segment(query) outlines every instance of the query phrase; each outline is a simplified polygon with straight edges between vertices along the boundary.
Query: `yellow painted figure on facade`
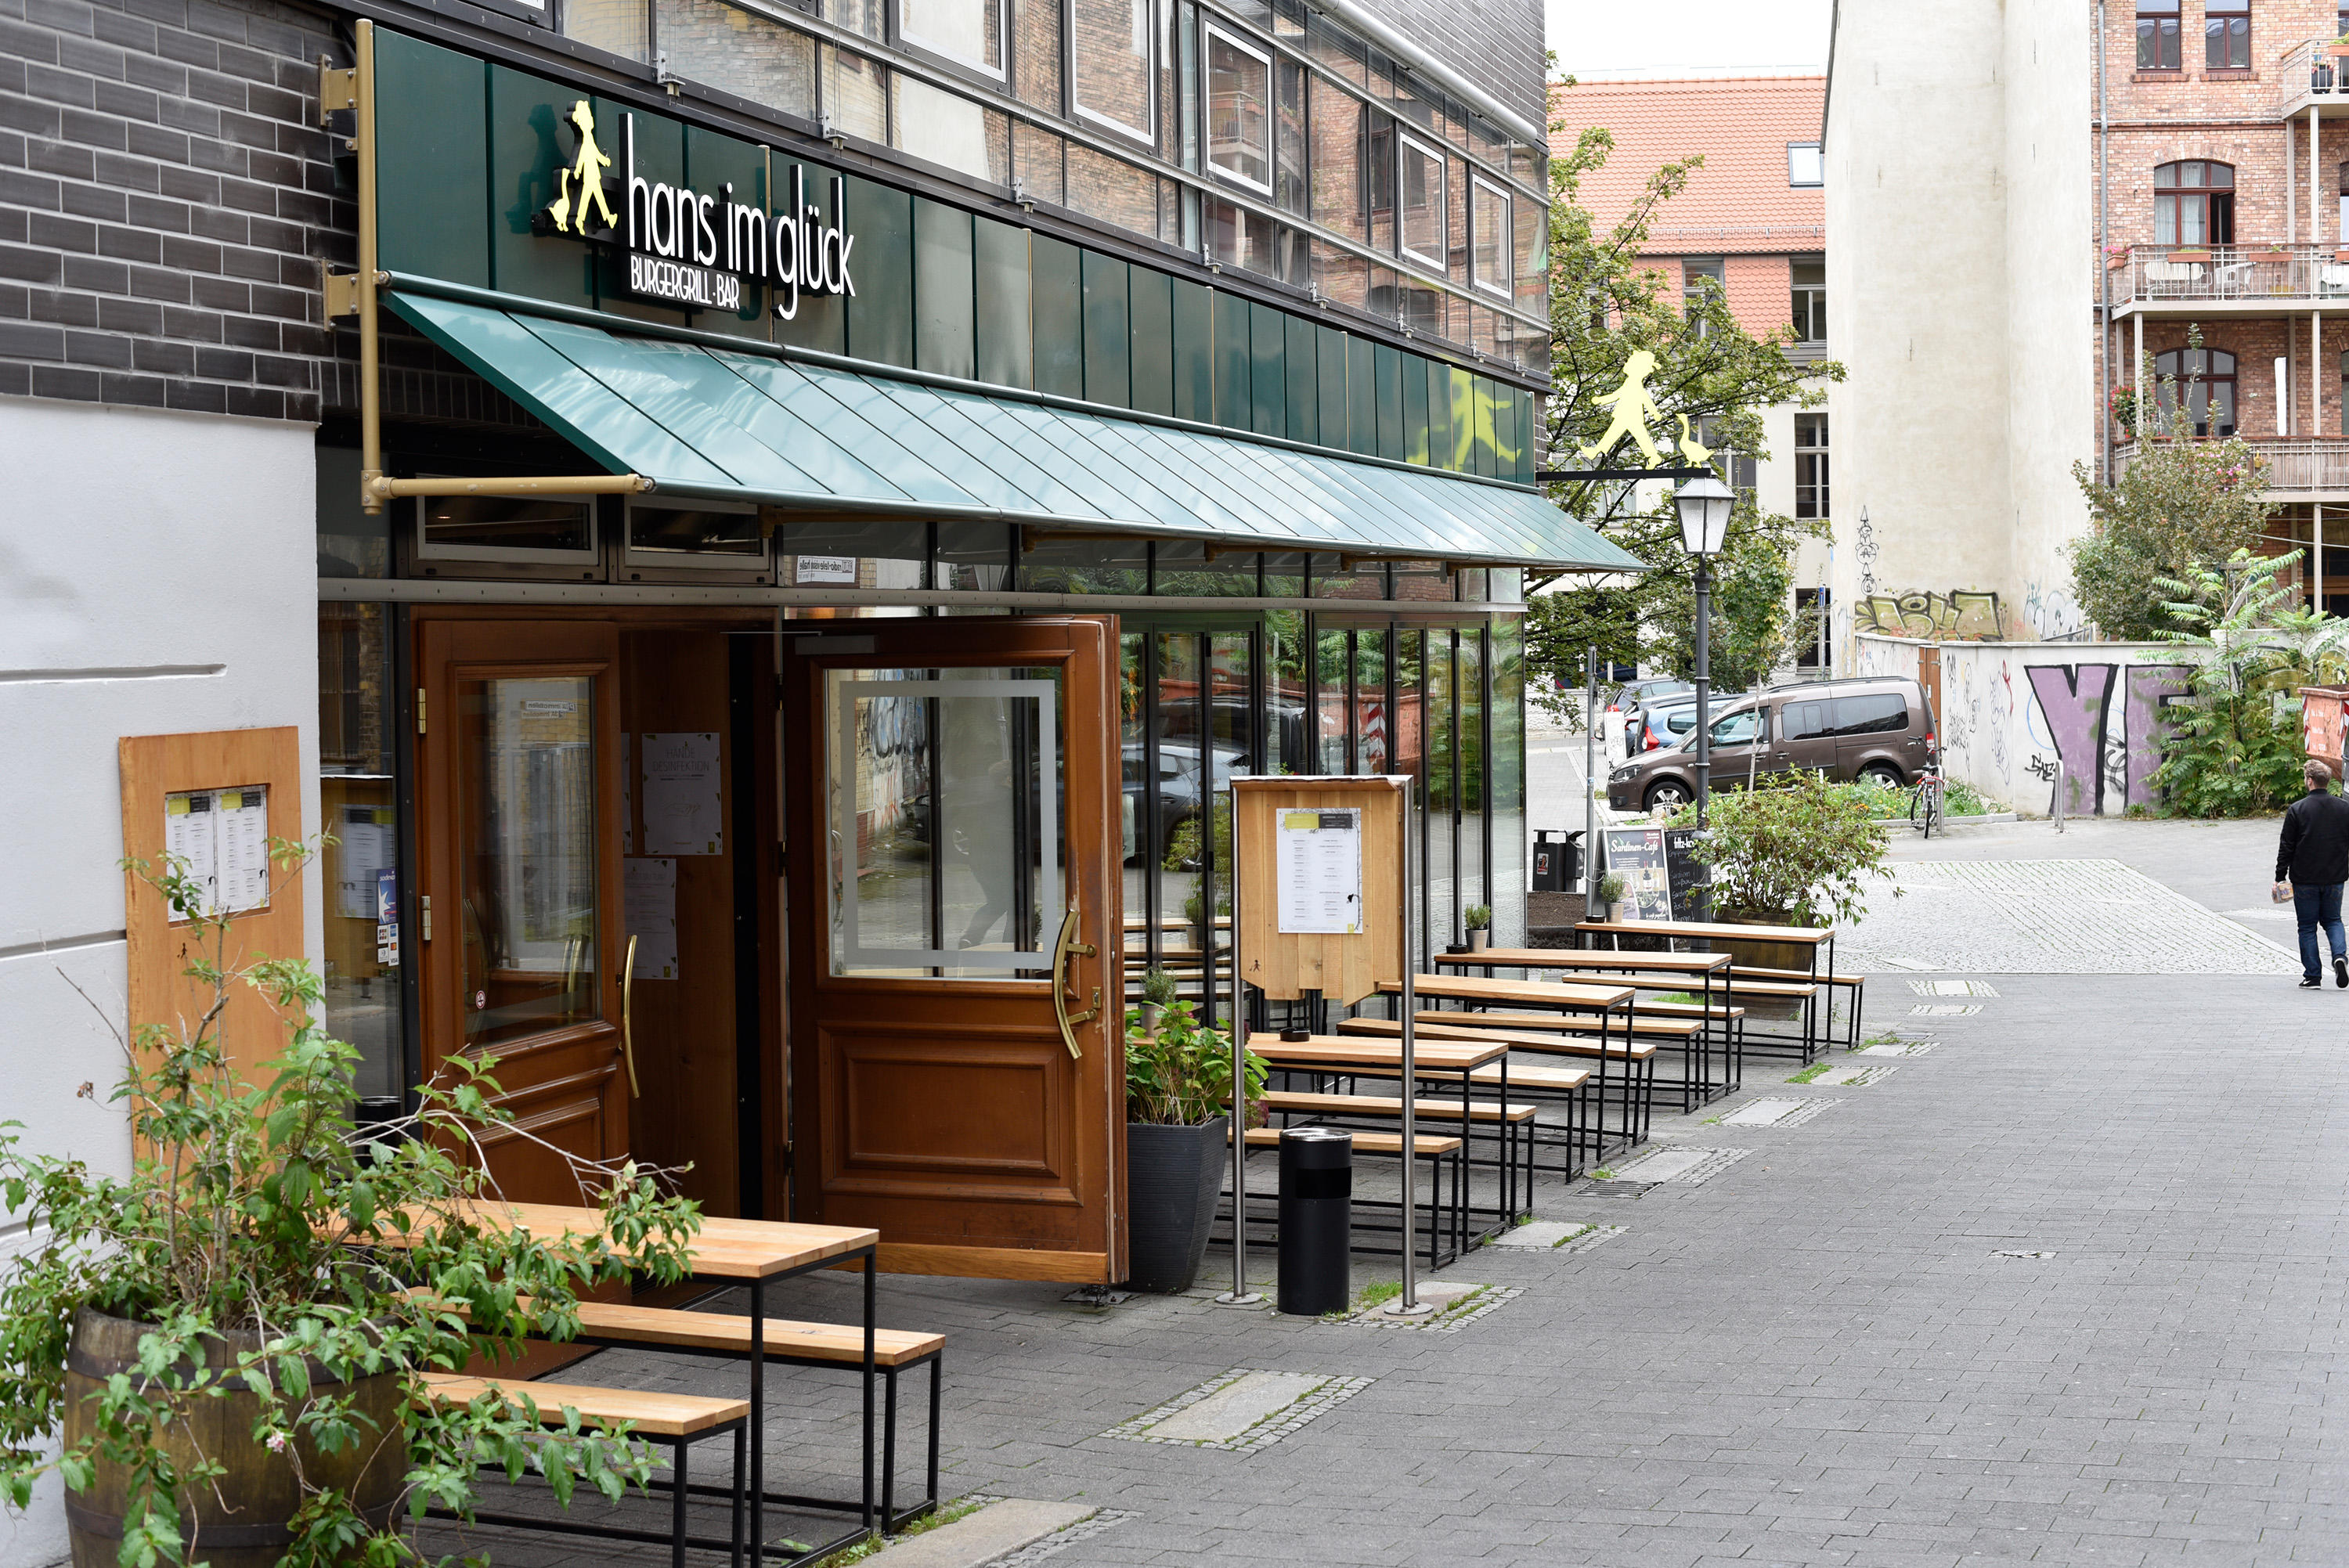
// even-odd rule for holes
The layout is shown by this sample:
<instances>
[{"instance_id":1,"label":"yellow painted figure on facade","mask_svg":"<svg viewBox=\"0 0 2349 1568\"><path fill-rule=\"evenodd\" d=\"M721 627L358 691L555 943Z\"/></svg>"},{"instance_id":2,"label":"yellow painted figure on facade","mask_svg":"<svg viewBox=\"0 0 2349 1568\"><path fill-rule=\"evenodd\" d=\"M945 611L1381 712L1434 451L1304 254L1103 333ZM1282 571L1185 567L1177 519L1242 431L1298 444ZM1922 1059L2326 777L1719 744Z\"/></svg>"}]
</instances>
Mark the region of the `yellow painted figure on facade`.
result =
<instances>
[{"instance_id":1,"label":"yellow painted figure on facade","mask_svg":"<svg viewBox=\"0 0 2349 1568\"><path fill-rule=\"evenodd\" d=\"M1594 445L1578 449L1583 459L1592 459L1611 449L1620 438L1630 437L1646 457L1649 467L1663 466L1665 459L1649 432L1648 420L1662 413L1647 390L1645 381L1657 366L1651 352L1643 349L1634 351L1626 360L1623 382L1615 391L1597 398L1599 405L1613 409L1611 424Z\"/></svg>"},{"instance_id":2,"label":"yellow painted figure on facade","mask_svg":"<svg viewBox=\"0 0 2349 1568\"><path fill-rule=\"evenodd\" d=\"M591 205L601 211L604 229L616 227L618 218L605 191L602 170L610 167L612 160L602 151L595 139L594 118L589 99L577 99L567 117L577 136L577 154L572 166L558 171L558 194L547 210L556 232L574 232L585 238L589 232L588 213Z\"/></svg>"}]
</instances>

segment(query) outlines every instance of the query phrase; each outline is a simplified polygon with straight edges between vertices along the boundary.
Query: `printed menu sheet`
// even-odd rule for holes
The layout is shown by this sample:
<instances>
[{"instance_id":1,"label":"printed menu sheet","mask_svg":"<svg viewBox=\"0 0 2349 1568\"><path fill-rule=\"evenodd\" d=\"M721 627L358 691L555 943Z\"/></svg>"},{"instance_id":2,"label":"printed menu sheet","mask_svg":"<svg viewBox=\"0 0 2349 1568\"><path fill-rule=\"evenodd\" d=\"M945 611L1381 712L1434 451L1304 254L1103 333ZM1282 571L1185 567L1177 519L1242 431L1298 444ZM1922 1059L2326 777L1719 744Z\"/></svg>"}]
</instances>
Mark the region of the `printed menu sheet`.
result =
<instances>
[{"instance_id":1,"label":"printed menu sheet","mask_svg":"<svg viewBox=\"0 0 2349 1568\"><path fill-rule=\"evenodd\" d=\"M1278 932L1285 934L1357 934L1362 931L1361 837L1360 809L1284 810L1278 814L1277 882Z\"/></svg>"},{"instance_id":2,"label":"printed menu sheet","mask_svg":"<svg viewBox=\"0 0 2349 1568\"><path fill-rule=\"evenodd\" d=\"M170 793L165 798L165 854L183 861L186 873L202 891L202 913L236 913L269 906L270 875L267 844L266 786L253 786Z\"/></svg>"},{"instance_id":3,"label":"printed menu sheet","mask_svg":"<svg viewBox=\"0 0 2349 1568\"><path fill-rule=\"evenodd\" d=\"M638 738L642 781L640 806L643 826L641 851L647 856L715 855L722 852L719 736L714 732L643 732Z\"/></svg>"},{"instance_id":4,"label":"printed menu sheet","mask_svg":"<svg viewBox=\"0 0 2349 1568\"><path fill-rule=\"evenodd\" d=\"M624 920L628 935L636 940L631 974L636 978L676 979L678 974L678 948L676 921L677 862L673 858L629 857L624 861Z\"/></svg>"}]
</instances>

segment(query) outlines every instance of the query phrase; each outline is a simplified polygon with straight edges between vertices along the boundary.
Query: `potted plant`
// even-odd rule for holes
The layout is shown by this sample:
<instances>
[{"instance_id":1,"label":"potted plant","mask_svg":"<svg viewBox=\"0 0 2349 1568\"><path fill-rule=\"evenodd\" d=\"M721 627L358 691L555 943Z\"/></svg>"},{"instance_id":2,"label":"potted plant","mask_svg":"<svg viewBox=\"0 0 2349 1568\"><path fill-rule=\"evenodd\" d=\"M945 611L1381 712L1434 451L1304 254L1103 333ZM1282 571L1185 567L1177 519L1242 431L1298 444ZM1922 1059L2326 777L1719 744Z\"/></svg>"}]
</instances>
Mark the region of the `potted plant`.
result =
<instances>
[{"instance_id":1,"label":"potted plant","mask_svg":"<svg viewBox=\"0 0 2349 1568\"><path fill-rule=\"evenodd\" d=\"M1708 867L1714 918L1724 923L1807 926L1849 923L1866 913L1863 893L1867 879L1882 872L1889 841L1889 821L1875 816L1877 787L1865 783L1833 784L1820 772L1800 769L1759 780L1755 788L1713 795L1706 827L1698 838L1693 856ZM1808 968L1808 949L1801 944L1740 941L1727 944L1741 967ZM1693 826L1692 806L1677 817L1676 825Z\"/></svg>"},{"instance_id":2,"label":"potted plant","mask_svg":"<svg viewBox=\"0 0 2349 1568\"><path fill-rule=\"evenodd\" d=\"M1469 952L1483 952L1489 947L1492 912L1489 905L1478 904L1468 906L1463 913Z\"/></svg>"},{"instance_id":3,"label":"potted plant","mask_svg":"<svg viewBox=\"0 0 2349 1568\"><path fill-rule=\"evenodd\" d=\"M313 1022L324 993L317 973L300 960L229 961L231 919L206 912L202 887L170 860L160 872L126 861L132 896L160 895L187 924L195 960L184 972L208 1003L189 1025L138 1028L119 1089L134 1133L132 1174L117 1180L75 1159L25 1152L19 1123L0 1124L0 1203L41 1239L0 1278L0 1494L21 1509L46 1471L63 1478L76 1564L209 1561L216 1568L422 1562L401 1521L437 1504L470 1517L481 1467L540 1470L565 1502L583 1480L610 1500L652 1476L651 1451L623 1431L550 1430L493 1396L461 1408L419 1405L422 1373L520 1357L526 1338L575 1335L578 1294L640 1270L667 1282L682 1277L697 1213L633 1165L580 1172L598 1187L611 1240L539 1237L481 1223L478 1203L492 1193L477 1156L484 1128L508 1121L490 1102L489 1063L457 1058L452 1081L425 1088L417 1113L360 1134L353 1126L357 1052ZM241 1076L223 1029L231 996L251 987L285 1023L287 1042L254 1085ZM298 874L305 851L273 840L270 854L284 875Z\"/></svg>"},{"instance_id":4,"label":"potted plant","mask_svg":"<svg viewBox=\"0 0 2349 1568\"><path fill-rule=\"evenodd\" d=\"M1626 889L1625 881L1619 873L1609 872L1602 875L1599 881L1598 890L1602 919L1611 922L1621 919L1620 903Z\"/></svg>"},{"instance_id":5,"label":"potted plant","mask_svg":"<svg viewBox=\"0 0 2349 1568\"><path fill-rule=\"evenodd\" d=\"M1128 1113L1127 1154L1130 1283L1140 1290L1172 1294L1188 1289L1198 1272L1216 1212L1226 1150L1232 1082L1232 1045L1228 1035L1198 1023L1195 1003L1173 1002L1154 1034L1142 1030L1140 1009L1128 1011L1125 1057ZM1246 1062L1247 1093L1252 1099L1263 1090L1265 1065L1250 1052Z\"/></svg>"},{"instance_id":6,"label":"potted plant","mask_svg":"<svg viewBox=\"0 0 2349 1568\"><path fill-rule=\"evenodd\" d=\"M1174 1006L1177 999L1176 983L1164 970L1154 965L1146 971L1143 983L1143 1002L1139 1009L1140 1027L1144 1034L1155 1034L1166 1011Z\"/></svg>"}]
</instances>

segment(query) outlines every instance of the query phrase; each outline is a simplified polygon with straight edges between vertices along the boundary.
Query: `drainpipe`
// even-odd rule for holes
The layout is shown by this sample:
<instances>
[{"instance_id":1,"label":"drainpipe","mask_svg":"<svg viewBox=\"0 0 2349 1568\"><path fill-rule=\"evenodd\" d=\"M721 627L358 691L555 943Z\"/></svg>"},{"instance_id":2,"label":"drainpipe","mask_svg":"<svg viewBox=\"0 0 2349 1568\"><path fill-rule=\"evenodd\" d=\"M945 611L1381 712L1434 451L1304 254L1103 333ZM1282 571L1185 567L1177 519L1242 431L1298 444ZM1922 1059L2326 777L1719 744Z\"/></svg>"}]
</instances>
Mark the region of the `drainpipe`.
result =
<instances>
[{"instance_id":1,"label":"drainpipe","mask_svg":"<svg viewBox=\"0 0 2349 1568\"><path fill-rule=\"evenodd\" d=\"M2095 11L2097 91L2097 259L2102 300L2098 398L2101 456L2100 473L2105 483L2114 483L2113 462L2114 444L2111 416L2112 366L2111 273L2108 253L2108 119L2106 80L2106 12L2104 0L2098 0Z\"/></svg>"}]
</instances>

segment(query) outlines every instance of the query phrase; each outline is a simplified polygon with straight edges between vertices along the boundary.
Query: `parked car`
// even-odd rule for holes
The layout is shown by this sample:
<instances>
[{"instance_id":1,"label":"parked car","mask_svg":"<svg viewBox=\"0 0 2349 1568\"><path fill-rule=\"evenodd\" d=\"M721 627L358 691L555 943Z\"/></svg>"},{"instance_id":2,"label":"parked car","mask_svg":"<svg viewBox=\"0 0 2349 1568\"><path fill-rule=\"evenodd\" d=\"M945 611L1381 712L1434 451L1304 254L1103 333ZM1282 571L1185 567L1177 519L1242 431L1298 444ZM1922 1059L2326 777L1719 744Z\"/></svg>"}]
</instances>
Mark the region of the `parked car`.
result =
<instances>
[{"instance_id":1,"label":"parked car","mask_svg":"<svg viewBox=\"0 0 2349 1568\"><path fill-rule=\"evenodd\" d=\"M1634 759L1644 752L1678 749L1692 732L1696 721L1693 689L1651 696L1640 710L1637 720L1625 727L1626 759ZM1710 693L1708 706L1712 714L1721 714L1745 698L1745 693Z\"/></svg>"},{"instance_id":2,"label":"parked car","mask_svg":"<svg viewBox=\"0 0 2349 1568\"><path fill-rule=\"evenodd\" d=\"M1924 764L1934 738L1932 717L1920 683L1904 677L1864 677L1785 686L1752 696L1728 699L1730 706L1711 722L1712 779L1718 788L1738 787L1749 777L1802 769L1821 770L1838 781L1864 779L1892 789L1906 786ZM1693 798L1695 757L1691 740L1683 735L1677 748L1639 754L1609 773L1609 803L1615 810L1651 810L1661 805L1678 806Z\"/></svg>"},{"instance_id":3,"label":"parked car","mask_svg":"<svg viewBox=\"0 0 2349 1568\"><path fill-rule=\"evenodd\" d=\"M1620 715L1627 743L1638 725L1646 704L1657 698L1679 693L1692 693L1693 688L1688 682L1670 677L1646 677L1630 682L1617 689L1609 699L1608 711Z\"/></svg>"}]
</instances>

